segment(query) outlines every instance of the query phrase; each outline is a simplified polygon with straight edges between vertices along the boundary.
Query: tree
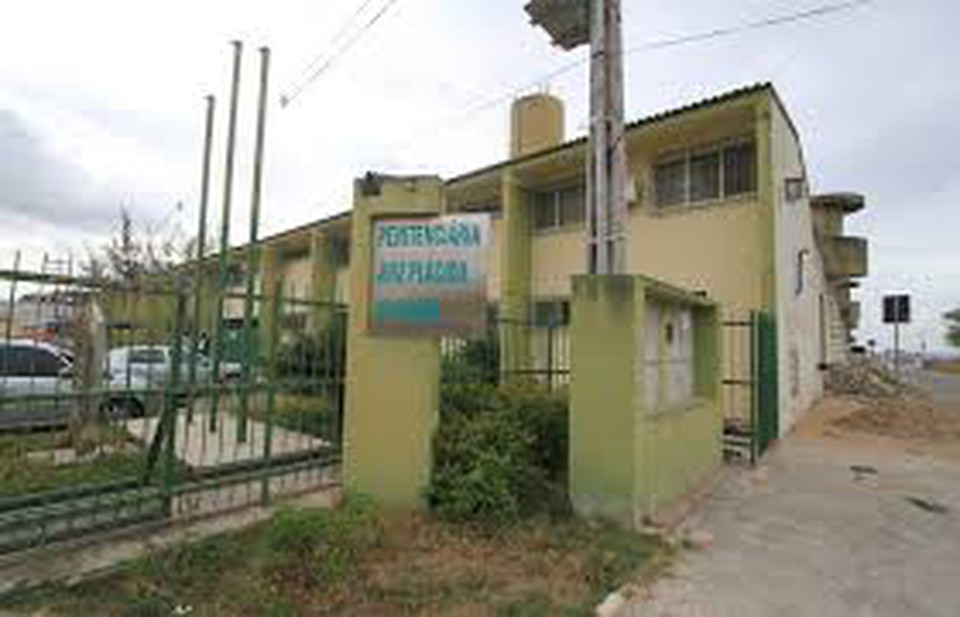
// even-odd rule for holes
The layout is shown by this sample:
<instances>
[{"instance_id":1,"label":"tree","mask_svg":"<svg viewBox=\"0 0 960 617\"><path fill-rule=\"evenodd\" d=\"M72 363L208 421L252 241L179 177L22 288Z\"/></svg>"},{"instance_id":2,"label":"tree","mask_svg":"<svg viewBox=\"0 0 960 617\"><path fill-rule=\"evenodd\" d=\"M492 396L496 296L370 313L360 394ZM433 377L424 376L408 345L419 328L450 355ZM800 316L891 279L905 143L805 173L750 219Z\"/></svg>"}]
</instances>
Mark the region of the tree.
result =
<instances>
[{"instance_id":1,"label":"tree","mask_svg":"<svg viewBox=\"0 0 960 617\"><path fill-rule=\"evenodd\" d=\"M121 206L119 223L112 238L104 245L97 249L90 251L85 269L90 277L125 283L137 283L148 277L173 273L174 269L194 258L197 244L195 239L184 239L181 229L175 229L165 235L135 222L129 210Z\"/></svg>"},{"instance_id":2,"label":"tree","mask_svg":"<svg viewBox=\"0 0 960 617\"><path fill-rule=\"evenodd\" d=\"M947 328L946 341L952 346L960 348L960 307L944 314L943 317L947 324Z\"/></svg>"}]
</instances>

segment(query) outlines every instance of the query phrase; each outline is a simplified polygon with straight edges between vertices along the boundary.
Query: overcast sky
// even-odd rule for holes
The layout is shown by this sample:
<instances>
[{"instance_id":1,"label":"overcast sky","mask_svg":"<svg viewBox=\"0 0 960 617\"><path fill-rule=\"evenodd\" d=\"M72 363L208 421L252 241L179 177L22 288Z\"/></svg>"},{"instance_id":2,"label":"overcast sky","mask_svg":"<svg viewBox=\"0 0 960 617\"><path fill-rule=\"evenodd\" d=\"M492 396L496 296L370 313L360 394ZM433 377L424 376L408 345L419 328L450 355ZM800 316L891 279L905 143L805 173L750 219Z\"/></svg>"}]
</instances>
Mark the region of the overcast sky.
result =
<instances>
[{"instance_id":1,"label":"overcast sky","mask_svg":"<svg viewBox=\"0 0 960 617\"><path fill-rule=\"evenodd\" d=\"M102 0L33 0L7 7L0 23L0 268L9 267L14 246L25 249L34 261L45 251L80 253L109 234L123 203L141 223L166 231L195 229L204 93L219 97L216 167L222 167L230 39L247 41L234 212L236 242L246 233L258 46L270 45L274 53L263 227L269 233L349 208L352 178L368 170L453 174L502 159L507 149L508 101L484 105L523 86L546 87L566 100L570 136L585 132L586 68L576 69L549 81L541 76L584 55L552 49L545 35L529 26L520 0L398 0L381 21L286 109L278 104L280 94L296 86L309 63L322 52L363 0L186 1ZM813 191L855 190L867 195L868 209L850 220L852 231L870 237L871 275L863 288L865 335L886 344L889 334L879 323L879 297L890 291L912 292L917 320L905 336L909 346L941 346L940 312L960 304L960 118L960 80L958 76L960 5L949 0L877 0L871 4L815 20L750 31L711 41L630 55L627 61L627 112L631 119L754 82L773 81L801 132ZM624 0L626 46L725 27L829 4L827 0ZM212 197L218 207L221 194L218 172ZM373 0L361 24L386 0Z\"/></svg>"}]
</instances>

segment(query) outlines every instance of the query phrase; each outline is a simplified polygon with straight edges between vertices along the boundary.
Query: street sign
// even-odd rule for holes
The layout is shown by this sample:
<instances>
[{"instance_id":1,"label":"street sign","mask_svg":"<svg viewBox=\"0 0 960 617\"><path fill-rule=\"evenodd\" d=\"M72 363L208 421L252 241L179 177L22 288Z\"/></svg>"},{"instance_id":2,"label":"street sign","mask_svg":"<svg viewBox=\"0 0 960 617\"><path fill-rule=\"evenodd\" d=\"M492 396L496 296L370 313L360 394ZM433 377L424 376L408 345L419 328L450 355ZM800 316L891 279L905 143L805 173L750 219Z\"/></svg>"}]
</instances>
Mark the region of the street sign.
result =
<instances>
[{"instance_id":1,"label":"street sign","mask_svg":"<svg viewBox=\"0 0 960 617\"><path fill-rule=\"evenodd\" d=\"M487 311L487 272L491 234L489 214L464 214L422 218L387 218L374 221L373 238L373 265L369 322L371 330L378 333L435 335L452 334L466 335L485 332Z\"/></svg>"},{"instance_id":2,"label":"street sign","mask_svg":"<svg viewBox=\"0 0 960 617\"><path fill-rule=\"evenodd\" d=\"M889 324L901 324L910 322L910 295L892 295L883 297L883 322Z\"/></svg>"}]
</instances>

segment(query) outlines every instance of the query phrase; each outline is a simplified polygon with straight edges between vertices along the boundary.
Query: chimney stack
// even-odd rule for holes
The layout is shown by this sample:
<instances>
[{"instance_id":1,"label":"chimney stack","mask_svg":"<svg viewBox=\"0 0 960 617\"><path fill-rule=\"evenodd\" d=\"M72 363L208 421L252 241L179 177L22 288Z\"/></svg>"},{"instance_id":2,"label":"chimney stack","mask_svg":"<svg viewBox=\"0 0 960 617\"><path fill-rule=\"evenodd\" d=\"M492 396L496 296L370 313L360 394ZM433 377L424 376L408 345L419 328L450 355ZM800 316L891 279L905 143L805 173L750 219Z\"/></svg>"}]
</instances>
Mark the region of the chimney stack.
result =
<instances>
[{"instance_id":1,"label":"chimney stack","mask_svg":"<svg viewBox=\"0 0 960 617\"><path fill-rule=\"evenodd\" d=\"M564 105L560 99L547 93L538 93L519 98L513 102L511 117L511 135L510 158L520 157L560 145L564 142Z\"/></svg>"}]
</instances>

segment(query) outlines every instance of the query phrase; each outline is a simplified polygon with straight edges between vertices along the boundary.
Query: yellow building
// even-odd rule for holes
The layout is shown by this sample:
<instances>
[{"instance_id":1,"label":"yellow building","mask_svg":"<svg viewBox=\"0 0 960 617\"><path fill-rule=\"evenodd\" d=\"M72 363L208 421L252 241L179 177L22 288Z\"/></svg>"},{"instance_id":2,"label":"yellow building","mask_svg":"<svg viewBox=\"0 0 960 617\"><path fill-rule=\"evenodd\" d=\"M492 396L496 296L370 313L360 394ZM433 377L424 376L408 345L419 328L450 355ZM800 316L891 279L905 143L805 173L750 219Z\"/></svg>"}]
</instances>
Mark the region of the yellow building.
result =
<instances>
[{"instance_id":1,"label":"yellow building","mask_svg":"<svg viewBox=\"0 0 960 617\"><path fill-rule=\"evenodd\" d=\"M755 310L769 314L776 322L779 431L782 435L822 393L823 370L829 363L842 361L860 311L849 295L856 278L866 275L866 240L843 236L843 217L864 207L862 196L839 194L811 198L800 137L775 89L767 83L738 90L635 121L626 130L629 172L628 270L692 291L704 293L721 305L725 322L745 322ZM501 317L514 320L567 321L572 275L586 272L584 216L586 139L565 141L563 102L543 93L516 100L512 111L509 159L450 179L445 183L445 212L490 212L493 218L493 246L488 281L489 300ZM286 293L345 303L349 248L350 214L344 213L264 239L263 283L282 277ZM748 370L749 353L736 355L736 345L747 345L730 332L724 376ZM728 408L746 403L734 396Z\"/></svg>"}]
</instances>

